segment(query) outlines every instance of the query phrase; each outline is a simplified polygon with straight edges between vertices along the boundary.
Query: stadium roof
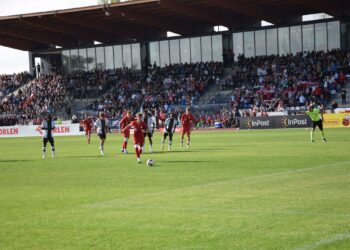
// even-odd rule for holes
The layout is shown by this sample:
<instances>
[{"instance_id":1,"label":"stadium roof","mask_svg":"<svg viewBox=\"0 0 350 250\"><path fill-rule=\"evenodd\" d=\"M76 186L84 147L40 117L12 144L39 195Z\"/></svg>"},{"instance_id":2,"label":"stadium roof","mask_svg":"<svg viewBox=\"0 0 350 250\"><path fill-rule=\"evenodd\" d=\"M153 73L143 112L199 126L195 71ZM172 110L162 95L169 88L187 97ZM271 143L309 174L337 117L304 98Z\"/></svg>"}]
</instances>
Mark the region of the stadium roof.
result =
<instances>
[{"instance_id":1,"label":"stadium roof","mask_svg":"<svg viewBox=\"0 0 350 250\"><path fill-rule=\"evenodd\" d=\"M53 48L57 46L72 47L93 45L97 41L107 44L121 42L129 42L164 37L167 30L184 35L204 34L212 31L212 27L216 25L223 25L233 29L257 27L262 19L277 25L282 25L301 19L301 15L324 12L335 17L341 17L349 14L350 6L350 1L335 0L210 0L136 0L112 4L105 6L100 5L78 8L0 17L0 45L28 51Z\"/></svg>"}]
</instances>

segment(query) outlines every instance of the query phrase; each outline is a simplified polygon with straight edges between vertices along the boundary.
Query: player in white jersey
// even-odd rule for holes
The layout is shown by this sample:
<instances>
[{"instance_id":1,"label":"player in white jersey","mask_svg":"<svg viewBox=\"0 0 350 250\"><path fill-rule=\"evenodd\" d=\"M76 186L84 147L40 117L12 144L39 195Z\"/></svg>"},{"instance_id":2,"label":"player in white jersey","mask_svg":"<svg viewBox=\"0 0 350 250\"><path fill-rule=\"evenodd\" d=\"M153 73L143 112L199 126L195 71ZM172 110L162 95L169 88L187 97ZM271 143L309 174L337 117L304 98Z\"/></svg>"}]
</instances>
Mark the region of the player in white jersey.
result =
<instances>
[{"instance_id":1,"label":"player in white jersey","mask_svg":"<svg viewBox=\"0 0 350 250\"><path fill-rule=\"evenodd\" d=\"M165 120L165 125L164 132L163 136L161 149L163 150L164 148L164 144L167 137L169 134L169 143L168 148L169 152L171 150L172 142L172 138L176 128L178 124L178 121L173 113L171 113L169 117Z\"/></svg>"},{"instance_id":2,"label":"player in white jersey","mask_svg":"<svg viewBox=\"0 0 350 250\"><path fill-rule=\"evenodd\" d=\"M48 115L46 119L42 122L41 129L43 132L43 145L42 149L43 155L43 159L47 158L46 157L46 147L48 141L51 145L52 157L55 157L55 150L53 134L55 127L55 121L53 120L51 115Z\"/></svg>"},{"instance_id":3,"label":"player in white jersey","mask_svg":"<svg viewBox=\"0 0 350 250\"><path fill-rule=\"evenodd\" d=\"M153 147L152 149L153 143L152 139L154 131L154 130L156 126L156 122L154 117L153 117L151 113L149 113L146 111L144 111L143 116L143 120L147 127L146 130L148 132L144 133L144 135L145 139L147 137L149 138L150 148L150 152L153 152Z\"/></svg>"},{"instance_id":4,"label":"player in white jersey","mask_svg":"<svg viewBox=\"0 0 350 250\"><path fill-rule=\"evenodd\" d=\"M108 121L105 117L105 115L104 113L100 113L100 117L94 124L94 125L96 128L97 135L99 136L100 140L100 147L99 147L101 155L103 156L104 154L104 144L106 139L106 135L108 128Z\"/></svg>"}]
</instances>

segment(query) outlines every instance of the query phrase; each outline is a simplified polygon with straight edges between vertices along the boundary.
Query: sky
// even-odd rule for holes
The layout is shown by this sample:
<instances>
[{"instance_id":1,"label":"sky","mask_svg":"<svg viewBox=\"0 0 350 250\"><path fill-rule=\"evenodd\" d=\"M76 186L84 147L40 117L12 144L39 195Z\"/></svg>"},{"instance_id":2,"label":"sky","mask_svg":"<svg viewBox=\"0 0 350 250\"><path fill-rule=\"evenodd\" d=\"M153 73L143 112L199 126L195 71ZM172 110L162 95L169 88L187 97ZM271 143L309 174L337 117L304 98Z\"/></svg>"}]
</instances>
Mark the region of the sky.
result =
<instances>
[{"instance_id":1,"label":"sky","mask_svg":"<svg viewBox=\"0 0 350 250\"><path fill-rule=\"evenodd\" d=\"M29 0L25 1L21 0L0 0L0 16L4 16L37 12L70 8L93 5L97 3L97 0ZM0 46L0 74L10 74L19 72L28 71L29 67L29 63L28 52L23 51L19 50L11 49L7 47Z\"/></svg>"}]
</instances>

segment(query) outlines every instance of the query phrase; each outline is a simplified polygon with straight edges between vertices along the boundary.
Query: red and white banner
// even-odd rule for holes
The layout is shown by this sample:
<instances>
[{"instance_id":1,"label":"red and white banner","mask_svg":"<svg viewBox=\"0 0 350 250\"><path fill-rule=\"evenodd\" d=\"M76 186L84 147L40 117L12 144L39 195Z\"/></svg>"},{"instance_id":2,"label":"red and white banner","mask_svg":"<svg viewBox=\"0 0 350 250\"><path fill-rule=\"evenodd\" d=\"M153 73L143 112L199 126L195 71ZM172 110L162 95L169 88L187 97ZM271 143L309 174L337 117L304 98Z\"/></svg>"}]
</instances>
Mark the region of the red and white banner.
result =
<instances>
[{"instance_id":1,"label":"red and white banner","mask_svg":"<svg viewBox=\"0 0 350 250\"><path fill-rule=\"evenodd\" d=\"M43 135L43 131L41 130L41 126L27 125L29 126L16 126L0 127L0 138L21 137L28 137L41 136ZM72 136L84 134L83 132L80 132L79 128L79 124L67 124L57 125L56 123L56 127L54 131L54 136Z\"/></svg>"}]
</instances>

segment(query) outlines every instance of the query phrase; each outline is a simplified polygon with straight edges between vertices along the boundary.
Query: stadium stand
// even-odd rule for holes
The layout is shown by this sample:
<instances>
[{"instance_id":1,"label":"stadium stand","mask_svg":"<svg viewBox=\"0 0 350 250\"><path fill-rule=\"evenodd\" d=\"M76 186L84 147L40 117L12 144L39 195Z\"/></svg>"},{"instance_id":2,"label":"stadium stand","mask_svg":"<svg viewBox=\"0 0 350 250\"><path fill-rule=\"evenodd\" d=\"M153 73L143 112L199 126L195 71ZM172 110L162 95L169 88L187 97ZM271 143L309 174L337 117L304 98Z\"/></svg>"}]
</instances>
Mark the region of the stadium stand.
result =
<instances>
[{"instance_id":1,"label":"stadium stand","mask_svg":"<svg viewBox=\"0 0 350 250\"><path fill-rule=\"evenodd\" d=\"M16 74L8 75L0 75L0 100L2 99L9 94L25 84L30 80L32 79L32 77L29 73L25 72Z\"/></svg>"},{"instance_id":2,"label":"stadium stand","mask_svg":"<svg viewBox=\"0 0 350 250\"><path fill-rule=\"evenodd\" d=\"M340 90L345 86L346 76L350 71L349 64L350 52L347 50L333 50L329 52L311 52L299 53L295 55L279 56L268 56L249 58L239 57L238 63L232 72L231 79L227 80L223 87L225 91L232 89L231 96L225 95L232 106L236 106L242 109L250 109L254 107L263 107L263 109L271 111L282 111L288 109L307 105L311 101L326 106L339 95Z\"/></svg>"},{"instance_id":3,"label":"stadium stand","mask_svg":"<svg viewBox=\"0 0 350 250\"><path fill-rule=\"evenodd\" d=\"M139 110L141 106L144 109L164 109L166 112L170 106L183 106L195 104L201 95L207 90L209 86L222 79L223 75L223 67L222 63L210 62L205 63L179 64L169 65L163 68L154 66L139 74L133 74L129 72L127 75L123 74L123 81L120 81L117 86L97 100L90 104L84 111L92 113L99 111L103 111L112 116L119 114L126 109L130 109L134 111Z\"/></svg>"},{"instance_id":4,"label":"stadium stand","mask_svg":"<svg viewBox=\"0 0 350 250\"><path fill-rule=\"evenodd\" d=\"M117 77L121 75L118 70L114 71L111 70L105 71L96 70L91 72L76 72L65 77L57 73L43 75L33 80L22 89L18 90L17 93L13 93L3 100L0 107L2 123L10 125L16 123L25 123L29 120L34 120L41 116L42 113L56 113L55 111L63 109L70 105L71 101L75 98L83 96L98 96L115 82L117 81ZM11 120L8 122L4 120Z\"/></svg>"},{"instance_id":5,"label":"stadium stand","mask_svg":"<svg viewBox=\"0 0 350 250\"><path fill-rule=\"evenodd\" d=\"M346 74L350 73L349 66L350 53L346 50L334 50L329 52L317 52L299 53L295 55L246 58L240 56L238 62L225 75L225 69L222 63L211 62L187 64L174 64L161 68L154 65L140 72L132 72L128 69L81 71L64 76L55 73L44 75L36 79L15 94L11 94L0 106L2 124L25 123L29 120L37 119L44 112L54 113L58 110L64 110L71 105L72 100L79 98L91 98L95 99L77 114L89 113L106 112L109 117L119 117L126 108L135 111L142 109L155 109L166 113L170 110L181 113L180 107L198 104L199 99L209 87L220 83L222 91L213 96L217 105L220 101L219 95L225 104L229 103L228 107L211 111L197 108L198 126L212 126L214 121L220 121L226 126L234 126L234 118L238 116L264 116L267 111L277 111L294 110L298 107L304 107L308 102L312 101L322 105L327 105L340 94L341 89L345 88ZM27 82L31 76L24 74L9 76L2 76L1 84L3 93L9 93Z\"/></svg>"}]
</instances>

